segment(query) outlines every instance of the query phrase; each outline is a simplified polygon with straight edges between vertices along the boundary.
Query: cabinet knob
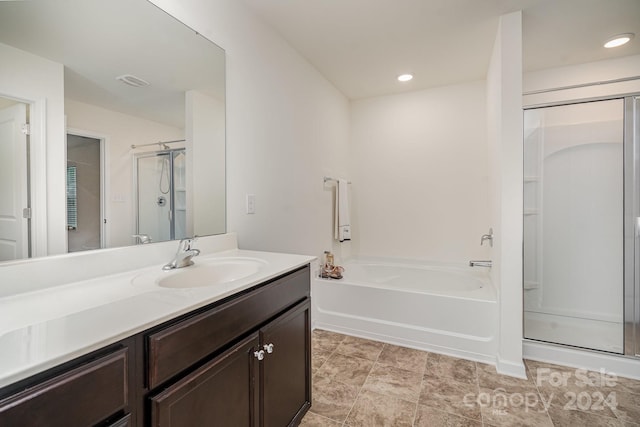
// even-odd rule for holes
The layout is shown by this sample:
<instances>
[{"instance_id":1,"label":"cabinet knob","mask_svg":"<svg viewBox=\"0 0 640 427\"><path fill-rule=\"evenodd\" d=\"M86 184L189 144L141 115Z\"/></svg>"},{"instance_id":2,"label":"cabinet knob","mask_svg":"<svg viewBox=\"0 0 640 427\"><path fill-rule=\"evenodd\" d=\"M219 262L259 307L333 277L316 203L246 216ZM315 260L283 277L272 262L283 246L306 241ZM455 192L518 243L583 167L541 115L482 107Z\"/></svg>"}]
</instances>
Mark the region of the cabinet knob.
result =
<instances>
[{"instance_id":1,"label":"cabinet knob","mask_svg":"<svg viewBox=\"0 0 640 427\"><path fill-rule=\"evenodd\" d=\"M263 345L264 350L269 354L273 353L274 349L274 344L272 343L267 344Z\"/></svg>"},{"instance_id":2,"label":"cabinet knob","mask_svg":"<svg viewBox=\"0 0 640 427\"><path fill-rule=\"evenodd\" d=\"M260 361L262 361L264 358L264 350L254 351L254 356Z\"/></svg>"}]
</instances>

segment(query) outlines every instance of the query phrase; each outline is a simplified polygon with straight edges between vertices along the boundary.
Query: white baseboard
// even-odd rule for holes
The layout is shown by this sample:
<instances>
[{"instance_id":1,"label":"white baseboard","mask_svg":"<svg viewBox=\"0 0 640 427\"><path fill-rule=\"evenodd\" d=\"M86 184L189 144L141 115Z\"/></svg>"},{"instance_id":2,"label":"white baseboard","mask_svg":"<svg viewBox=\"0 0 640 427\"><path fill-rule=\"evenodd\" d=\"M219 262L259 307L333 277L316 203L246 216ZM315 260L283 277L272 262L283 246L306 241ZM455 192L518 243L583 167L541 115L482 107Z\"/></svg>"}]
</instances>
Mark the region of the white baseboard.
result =
<instances>
[{"instance_id":1,"label":"white baseboard","mask_svg":"<svg viewBox=\"0 0 640 427\"><path fill-rule=\"evenodd\" d=\"M525 379L527 378L525 365L522 360L518 362L510 361L503 359L498 355L496 362L496 371L500 374L506 375L519 378Z\"/></svg>"},{"instance_id":2,"label":"white baseboard","mask_svg":"<svg viewBox=\"0 0 640 427\"><path fill-rule=\"evenodd\" d=\"M569 348L562 346L525 340L523 343L523 354L524 358L542 362L555 364L596 371L602 370L623 377L640 380L640 358L623 356L592 351Z\"/></svg>"}]
</instances>

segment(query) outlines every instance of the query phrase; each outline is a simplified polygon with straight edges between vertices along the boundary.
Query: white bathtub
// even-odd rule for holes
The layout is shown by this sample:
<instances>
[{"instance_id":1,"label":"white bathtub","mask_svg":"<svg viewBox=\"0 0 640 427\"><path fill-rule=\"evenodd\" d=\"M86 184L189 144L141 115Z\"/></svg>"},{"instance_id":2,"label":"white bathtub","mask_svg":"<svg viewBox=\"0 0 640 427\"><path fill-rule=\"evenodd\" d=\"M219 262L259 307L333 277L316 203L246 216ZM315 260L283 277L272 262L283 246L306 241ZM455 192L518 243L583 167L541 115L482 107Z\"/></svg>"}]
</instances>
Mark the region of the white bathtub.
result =
<instances>
[{"instance_id":1,"label":"white bathtub","mask_svg":"<svg viewBox=\"0 0 640 427\"><path fill-rule=\"evenodd\" d=\"M345 271L341 280L315 278L312 284L312 319L314 328L325 329L410 347L491 363L495 363L497 348L498 311L496 293L489 279L486 267L447 266L389 259L356 259L344 263Z\"/></svg>"}]
</instances>

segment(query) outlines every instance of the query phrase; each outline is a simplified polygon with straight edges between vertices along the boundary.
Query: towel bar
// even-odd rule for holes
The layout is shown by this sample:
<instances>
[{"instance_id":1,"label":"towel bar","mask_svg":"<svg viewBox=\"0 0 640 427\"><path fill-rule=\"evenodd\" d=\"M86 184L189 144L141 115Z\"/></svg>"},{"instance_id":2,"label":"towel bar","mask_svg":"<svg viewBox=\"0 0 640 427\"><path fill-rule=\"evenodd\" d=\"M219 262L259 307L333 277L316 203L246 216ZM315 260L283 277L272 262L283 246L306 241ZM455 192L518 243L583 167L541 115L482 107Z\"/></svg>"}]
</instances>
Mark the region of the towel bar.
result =
<instances>
[{"instance_id":1,"label":"towel bar","mask_svg":"<svg viewBox=\"0 0 640 427\"><path fill-rule=\"evenodd\" d=\"M331 177L325 176L323 178L324 183L328 182L329 181L336 181L336 182L339 180ZM351 184L351 181L348 181L348 184Z\"/></svg>"}]
</instances>

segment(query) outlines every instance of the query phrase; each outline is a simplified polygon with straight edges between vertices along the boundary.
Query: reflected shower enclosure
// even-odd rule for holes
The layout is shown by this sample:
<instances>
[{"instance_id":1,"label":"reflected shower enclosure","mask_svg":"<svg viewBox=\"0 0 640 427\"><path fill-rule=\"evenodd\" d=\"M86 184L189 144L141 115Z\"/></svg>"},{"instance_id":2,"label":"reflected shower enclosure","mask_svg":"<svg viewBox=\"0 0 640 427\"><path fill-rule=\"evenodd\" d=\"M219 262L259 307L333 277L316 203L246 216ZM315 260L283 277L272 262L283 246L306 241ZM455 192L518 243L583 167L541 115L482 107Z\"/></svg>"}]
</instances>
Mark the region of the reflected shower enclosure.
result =
<instances>
[{"instance_id":1,"label":"reflected shower enclosure","mask_svg":"<svg viewBox=\"0 0 640 427\"><path fill-rule=\"evenodd\" d=\"M135 222L136 226L135 234L142 237L135 237L137 243L157 242L178 239L186 237L186 157L185 148L141 153L134 155Z\"/></svg>"}]
</instances>

